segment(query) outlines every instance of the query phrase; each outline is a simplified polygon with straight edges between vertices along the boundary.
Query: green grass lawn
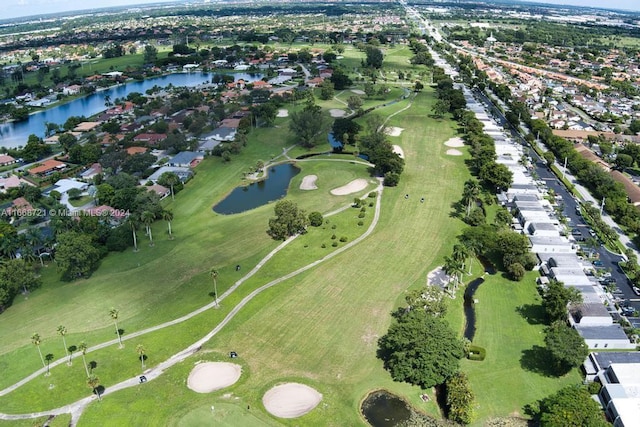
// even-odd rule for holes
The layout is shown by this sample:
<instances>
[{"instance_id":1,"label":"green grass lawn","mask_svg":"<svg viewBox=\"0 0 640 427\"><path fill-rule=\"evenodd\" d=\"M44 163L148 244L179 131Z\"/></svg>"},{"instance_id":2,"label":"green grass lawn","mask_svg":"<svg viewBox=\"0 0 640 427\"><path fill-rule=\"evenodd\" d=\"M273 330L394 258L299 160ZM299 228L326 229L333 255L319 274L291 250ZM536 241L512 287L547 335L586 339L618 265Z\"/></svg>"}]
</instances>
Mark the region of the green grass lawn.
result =
<instances>
[{"instance_id":1,"label":"green grass lawn","mask_svg":"<svg viewBox=\"0 0 640 427\"><path fill-rule=\"evenodd\" d=\"M93 197L89 196L83 196L79 198L72 200L70 198L69 202L72 206L77 207L81 207L94 200Z\"/></svg>"},{"instance_id":2,"label":"green grass lawn","mask_svg":"<svg viewBox=\"0 0 640 427\"><path fill-rule=\"evenodd\" d=\"M485 281L479 288L474 297L479 301L475 306L477 316L476 333L472 344L486 348L487 354L485 361L463 361L462 368L468 375L476 397L477 426L483 425L483 421L490 417L507 416L524 416L523 407L551 394L566 385L579 383L581 379L577 368L559 379L539 372L545 369L532 361L535 346L544 347L544 324L538 323L534 315L540 307L541 301L535 286L536 272L531 272L520 282L512 282L498 274L485 276ZM522 306L527 310L518 310Z\"/></svg>"}]
</instances>

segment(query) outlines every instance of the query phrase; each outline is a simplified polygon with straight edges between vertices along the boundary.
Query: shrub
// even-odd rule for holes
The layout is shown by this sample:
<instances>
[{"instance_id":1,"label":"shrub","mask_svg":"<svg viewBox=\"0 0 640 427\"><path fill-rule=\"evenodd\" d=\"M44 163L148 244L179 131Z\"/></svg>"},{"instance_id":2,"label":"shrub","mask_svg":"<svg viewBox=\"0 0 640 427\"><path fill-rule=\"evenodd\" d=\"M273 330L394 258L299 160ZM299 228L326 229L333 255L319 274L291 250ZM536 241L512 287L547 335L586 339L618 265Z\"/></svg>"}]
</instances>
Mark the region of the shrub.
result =
<instances>
[{"instance_id":1,"label":"shrub","mask_svg":"<svg viewBox=\"0 0 640 427\"><path fill-rule=\"evenodd\" d=\"M338 246L338 242L334 241L332 244L333 247L337 247Z\"/></svg>"},{"instance_id":2,"label":"shrub","mask_svg":"<svg viewBox=\"0 0 640 427\"><path fill-rule=\"evenodd\" d=\"M360 212L366 212L366 207L364 206L362 206L360 210Z\"/></svg>"},{"instance_id":3,"label":"shrub","mask_svg":"<svg viewBox=\"0 0 640 427\"><path fill-rule=\"evenodd\" d=\"M322 243L321 246L321 248L326 248L326 244L324 243Z\"/></svg>"},{"instance_id":4,"label":"shrub","mask_svg":"<svg viewBox=\"0 0 640 427\"><path fill-rule=\"evenodd\" d=\"M332 240L335 240L337 237L334 233L331 237Z\"/></svg>"},{"instance_id":5,"label":"shrub","mask_svg":"<svg viewBox=\"0 0 640 427\"><path fill-rule=\"evenodd\" d=\"M375 206L374 205L373 201L372 203L371 201L368 206L371 207Z\"/></svg>"},{"instance_id":6,"label":"shrub","mask_svg":"<svg viewBox=\"0 0 640 427\"><path fill-rule=\"evenodd\" d=\"M470 345L467 357L470 360L478 361L482 361L485 359L486 355L486 350L483 348L478 346L472 345Z\"/></svg>"},{"instance_id":7,"label":"shrub","mask_svg":"<svg viewBox=\"0 0 640 427\"><path fill-rule=\"evenodd\" d=\"M368 195L369 198L375 198L377 197L377 193L375 192L370 192Z\"/></svg>"},{"instance_id":8,"label":"shrub","mask_svg":"<svg viewBox=\"0 0 640 427\"><path fill-rule=\"evenodd\" d=\"M322 225L323 223L323 217L321 213L316 211L309 213L309 222L311 226L318 227Z\"/></svg>"},{"instance_id":9,"label":"shrub","mask_svg":"<svg viewBox=\"0 0 640 427\"><path fill-rule=\"evenodd\" d=\"M593 395L599 393L601 389L601 383L595 381L588 384L587 387L588 392Z\"/></svg>"},{"instance_id":10,"label":"shrub","mask_svg":"<svg viewBox=\"0 0 640 427\"><path fill-rule=\"evenodd\" d=\"M335 229L334 230L338 227L335 225L336 224L332 225L331 229Z\"/></svg>"},{"instance_id":11,"label":"shrub","mask_svg":"<svg viewBox=\"0 0 640 427\"><path fill-rule=\"evenodd\" d=\"M363 221L358 221L358 226L363 226L364 222L363 224Z\"/></svg>"},{"instance_id":12,"label":"shrub","mask_svg":"<svg viewBox=\"0 0 640 427\"><path fill-rule=\"evenodd\" d=\"M517 281L521 281L524 277L526 272L524 267L523 267L520 263L516 262L507 266L507 271L509 274L511 279Z\"/></svg>"},{"instance_id":13,"label":"shrub","mask_svg":"<svg viewBox=\"0 0 640 427\"><path fill-rule=\"evenodd\" d=\"M366 214L364 212L360 212L358 215L358 218L364 218Z\"/></svg>"},{"instance_id":14,"label":"shrub","mask_svg":"<svg viewBox=\"0 0 640 427\"><path fill-rule=\"evenodd\" d=\"M339 242L347 242L348 238L346 236L342 236L339 240L341 241Z\"/></svg>"}]
</instances>

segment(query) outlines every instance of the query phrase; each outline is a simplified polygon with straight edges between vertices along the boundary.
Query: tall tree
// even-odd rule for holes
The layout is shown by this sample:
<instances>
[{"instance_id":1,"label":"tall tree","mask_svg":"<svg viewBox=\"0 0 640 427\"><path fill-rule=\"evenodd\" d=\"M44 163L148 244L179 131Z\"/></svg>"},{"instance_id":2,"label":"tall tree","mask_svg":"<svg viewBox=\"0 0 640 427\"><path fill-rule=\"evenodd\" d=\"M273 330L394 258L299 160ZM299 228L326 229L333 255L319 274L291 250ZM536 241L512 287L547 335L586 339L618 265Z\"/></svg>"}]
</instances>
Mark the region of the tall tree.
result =
<instances>
[{"instance_id":1,"label":"tall tree","mask_svg":"<svg viewBox=\"0 0 640 427\"><path fill-rule=\"evenodd\" d=\"M62 338L66 356L67 356L68 360L67 364L71 366L71 359L66 342L67 327L60 325L57 328L57 332Z\"/></svg>"},{"instance_id":2,"label":"tall tree","mask_svg":"<svg viewBox=\"0 0 640 427\"><path fill-rule=\"evenodd\" d=\"M570 385L561 389L556 393L541 400L538 405L539 409L535 417L541 426L548 427L606 427L612 425L606 421L599 404L594 401L586 387L579 385Z\"/></svg>"},{"instance_id":3,"label":"tall tree","mask_svg":"<svg viewBox=\"0 0 640 427\"><path fill-rule=\"evenodd\" d=\"M81 353L85 370L87 377L91 376L90 375L88 368L88 366L86 360L86 355L88 347L86 343L87 342L82 341L78 346L78 349Z\"/></svg>"},{"instance_id":4,"label":"tall tree","mask_svg":"<svg viewBox=\"0 0 640 427\"><path fill-rule=\"evenodd\" d=\"M210 267L209 274L213 281L214 285L214 294L215 304L217 307L219 306L218 301L217 283L217 279L219 274L218 270L214 267Z\"/></svg>"},{"instance_id":5,"label":"tall tree","mask_svg":"<svg viewBox=\"0 0 640 427\"><path fill-rule=\"evenodd\" d=\"M39 334L38 333L34 333L31 337L32 344L34 344L35 345L37 349L43 365L43 367L46 367L45 361L40 348L41 342L41 338Z\"/></svg>"},{"instance_id":6,"label":"tall tree","mask_svg":"<svg viewBox=\"0 0 640 427\"><path fill-rule=\"evenodd\" d=\"M565 287L563 283L556 280L551 280L544 293L542 299L542 304L550 323L561 321L566 321L567 317L567 308L569 304L576 304L582 301L581 295L574 287Z\"/></svg>"},{"instance_id":7,"label":"tall tree","mask_svg":"<svg viewBox=\"0 0 640 427\"><path fill-rule=\"evenodd\" d=\"M55 258L58 266L62 272L63 279L71 280L90 275L97 265L100 258L100 252L93 241L91 235L81 233L74 231L68 231L58 235Z\"/></svg>"},{"instance_id":8,"label":"tall tree","mask_svg":"<svg viewBox=\"0 0 640 427\"><path fill-rule=\"evenodd\" d=\"M555 368L559 374L563 374L575 367L580 366L588 355L589 351L585 342L576 329L569 326L564 322L555 322L545 329L546 334L545 339L546 348L551 356L551 362L555 364Z\"/></svg>"},{"instance_id":9,"label":"tall tree","mask_svg":"<svg viewBox=\"0 0 640 427\"><path fill-rule=\"evenodd\" d=\"M150 241L149 245L153 247L153 240L151 226L155 219L155 215L153 212L149 211L144 211L141 215L141 219L144 224L145 224L146 230L148 236Z\"/></svg>"},{"instance_id":10,"label":"tall tree","mask_svg":"<svg viewBox=\"0 0 640 427\"><path fill-rule=\"evenodd\" d=\"M100 379L94 374L92 374L87 377L87 386L92 389L92 392L97 395L98 399L101 400L101 396L99 390L97 390L100 384Z\"/></svg>"},{"instance_id":11,"label":"tall tree","mask_svg":"<svg viewBox=\"0 0 640 427\"><path fill-rule=\"evenodd\" d=\"M141 367L142 371L144 371L145 365L145 357L146 351L145 347L141 344L136 345L136 351L141 362Z\"/></svg>"},{"instance_id":12,"label":"tall tree","mask_svg":"<svg viewBox=\"0 0 640 427\"><path fill-rule=\"evenodd\" d=\"M480 187L478 181L474 179L470 179L464 183L463 196L463 202L466 206L466 216L468 217L470 213L472 208L476 202L477 199L480 194Z\"/></svg>"},{"instance_id":13,"label":"tall tree","mask_svg":"<svg viewBox=\"0 0 640 427\"><path fill-rule=\"evenodd\" d=\"M464 355L464 347L462 342L443 319L434 317L423 310L413 310L406 312L402 312L397 315L395 321L384 336L379 339L378 357L383 360L385 369L389 372L395 381L403 381L426 388L441 384L458 370L460 360Z\"/></svg>"},{"instance_id":14,"label":"tall tree","mask_svg":"<svg viewBox=\"0 0 640 427\"><path fill-rule=\"evenodd\" d=\"M306 148L310 148L314 146L316 142L316 138L320 133L324 126L325 120L320 107L316 105L313 101L308 101L304 109L298 112L293 112L290 116L289 130L294 133L299 140L301 145Z\"/></svg>"},{"instance_id":15,"label":"tall tree","mask_svg":"<svg viewBox=\"0 0 640 427\"><path fill-rule=\"evenodd\" d=\"M163 210L162 213L162 218L167 222L168 228L169 240L173 240L172 230L171 225L171 221L174 219L172 211L168 210Z\"/></svg>"},{"instance_id":16,"label":"tall tree","mask_svg":"<svg viewBox=\"0 0 640 427\"><path fill-rule=\"evenodd\" d=\"M116 332L118 337L119 345L120 348L123 348L120 331L118 324L119 310L115 308L112 307L109 311L110 316L114 322Z\"/></svg>"},{"instance_id":17,"label":"tall tree","mask_svg":"<svg viewBox=\"0 0 640 427\"><path fill-rule=\"evenodd\" d=\"M304 210L299 209L295 203L289 200L282 200L277 202L274 209L276 217L269 220L269 229L267 232L270 236L276 240L284 240L289 237L299 233L304 233L309 223L308 218Z\"/></svg>"},{"instance_id":18,"label":"tall tree","mask_svg":"<svg viewBox=\"0 0 640 427\"><path fill-rule=\"evenodd\" d=\"M457 372L446 380L446 401L448 409L447 418L452 421L463 424L470 424L473 420L474 413L473 410L473 404L475 397L465 373L461 372Z\"/></svg>"}]
</instances>

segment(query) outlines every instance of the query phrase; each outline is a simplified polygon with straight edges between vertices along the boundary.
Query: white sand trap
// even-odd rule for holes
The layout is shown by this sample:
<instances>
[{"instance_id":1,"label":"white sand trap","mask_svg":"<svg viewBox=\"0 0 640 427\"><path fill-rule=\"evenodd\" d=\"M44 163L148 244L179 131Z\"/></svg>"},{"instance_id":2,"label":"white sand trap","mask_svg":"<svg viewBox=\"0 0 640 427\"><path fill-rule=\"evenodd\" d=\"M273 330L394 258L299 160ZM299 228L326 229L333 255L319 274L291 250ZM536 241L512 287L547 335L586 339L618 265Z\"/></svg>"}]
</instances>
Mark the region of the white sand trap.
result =
<instances>
[{"instance_id":1,"label":"white sand trap","mask_svg":"<svg viewBox=\"0 0 640 427\"><path fill-rule=\"evenodd\" d=\"M187 386L192 390L199 393L209 393L229 386L237 382L241 374L241 365L224 362L207 362L196 365L190 373L187 382Z\"/></svg>"},{"instance_id":2,"label":"white sand trap","mask_svg":"<svg viewBox=\"0 0 640 427\"><path fill-rule=\"evenodd\" d=\"M403 128L395 127L388 127L386 130L387 135L392 136L400 136L402 132L404 129Z\"/></svg>"},{"instance_id":3,"label":"white sand trap","mask_svg":"<svg viewBox=\"0 0 640 427\"><path fill-rule=\"evenodd\" d=\"M286 383L272 388L265 393L262 400L265 407L268 412L277 417L284 418L295 418L306 414L316 407L322 399L322 395L314 389L308 386L297 383Z\"/></svg>"},{"instance_id":4,"label":"white sand trap","mask_svg":"<svg viewBox=\"0 0 640 427\"><path fill-rule=\"evenodd\" d=\"M464 154L460 151L456 149L450 149L446 151L447 156L448 155L455 156L460 156Z\"/></svg>"},{"instance_id":5,"label":"white sand trap","mask_svg":"<svg viewBox=\"0 0 640 427\"><path fill-rule=\"evenodd\" d=\"M352 89L351 92L358 95L365 95L365 92L362 90L356 89Z\"/></svg>"},{"instance_id":6,"label":"white sand trap","mask_svg":"<svg viewBox=\"0 0 640 427\"><path fill-rule=\"evenodd\" d=\"M453 137L455 138L451 138L444 143L445 146L455 148L463 147L464 146L464 142L461 138L457 137Z\"/></svg>"},{"instance_id":7,"label":"white sand trap","mask_svg":"<svg viewBox=\"0 0 640 427\"><path fill-rule=\"evenodd\" d=\"M317 175L308 175L303 178L303 179L300 185L300 189L303 190L313 190L317 189L316 183L317 179Z\"/></svg>"},{"instance_id":8,"label":"white sand trap","mask_svg":"<svg viewBox=\"0 0 640 427\"><path fill-rule=\"evenodd\" d=\"M398 154L399 156L399 157L404 159L404 153L403 149L399 146L397 145L393 145L393 152Z\"/></svg>"},{"instance_id":9,"label":"white sand trap","mask_svg":"<svg viewBox=\"0 0 640 427\"><path fill-rule=\"evenodd\" d=\"M330 109L329 112L332 118L333 117L343 117L347 114L346 113L344 110L340 109Z\"/></svg>"},{"instance_id":10,"label":"white sand trap","mask_svg":"<svg viewBox=\"0 0 640 427\"><path fill-rule=\"evenodd\" d=\"M368 181L365 179L356 179L345 185L334 189L330 191L331 194L336 195L346 195L358 192L364 189L368 186Z\"/></svg>"},{"instance_id":11,"label":"white sand trap","mask_svg":"<svg viewBox=\"0 0 640 427\"><path fill-rule=\"evenodd\" d=\"M277 112L276 118L277 117L288 117L289 114L287 109L279 109Z\"/></svg>"},{"instance_id":12,"label":"white sand trap","mask_svg":"<svg viewBox=\"0 0 640 427\"><path fill-rule=\"evenodd\" d=\"M438 267L427 274L427 284L440 287L440 288L444 289L450 281L450 277L443 271L442 267Z\"/></svg>"}]
</instances>

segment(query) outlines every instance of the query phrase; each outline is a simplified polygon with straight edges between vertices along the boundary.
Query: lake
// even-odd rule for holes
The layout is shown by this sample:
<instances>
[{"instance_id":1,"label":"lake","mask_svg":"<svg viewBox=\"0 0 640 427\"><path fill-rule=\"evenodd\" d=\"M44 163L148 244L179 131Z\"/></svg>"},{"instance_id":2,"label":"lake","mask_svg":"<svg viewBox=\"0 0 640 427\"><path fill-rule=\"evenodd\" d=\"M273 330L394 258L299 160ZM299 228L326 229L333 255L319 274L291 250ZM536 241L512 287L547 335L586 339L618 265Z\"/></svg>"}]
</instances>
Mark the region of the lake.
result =
<instances>
[{"instance_id":1,"label":"lake","mask_svg":"<svg viewBox=\"0 0 640 427\"><path fill-rule=\"evenodd\" d=\"M25 146L30 133L44 138L45 133L45 123L48 122L63 125L70 116L84 116L89 117L105 110L105 97L109 96L112 102L119 98L125 98L129 93L138 92L143 94L154 86L165 87L172 85L176 87L194 87L204 83L210 82L215 74L211 73L197 72L193 73L175 73L164 76L147 79L143 81L134 81L112 87L52 108L30 115L28 120L21 122L0 124L0 146L11 147ZM251 82L262 78L263 74L234 73L235 80L242 79Z\"/></svg>"},{"instance_id":2,"label":"lake","mask_svg":"<svg viewBox=\"0 0 640 427\"><path fill-rule=\"evenodd\" d=\"M279 199L286 195L291 179L297 175L301 171L291 163L286 163L269 168L267 179L252 183L247 186L241 186L236 188L226 197L223 200L213 207L213 211L220 214L232 214L244 212L258 207Z\"/></svg>"}]
</instances>

